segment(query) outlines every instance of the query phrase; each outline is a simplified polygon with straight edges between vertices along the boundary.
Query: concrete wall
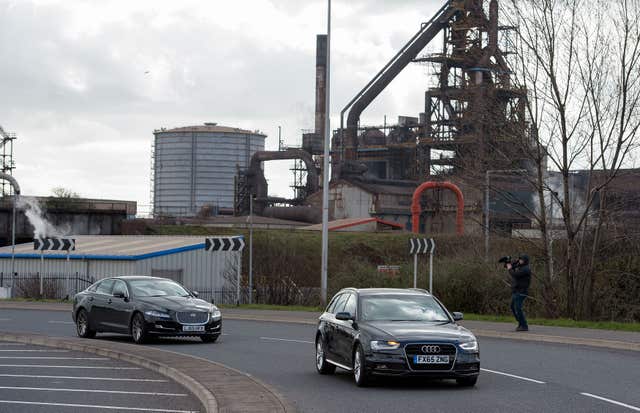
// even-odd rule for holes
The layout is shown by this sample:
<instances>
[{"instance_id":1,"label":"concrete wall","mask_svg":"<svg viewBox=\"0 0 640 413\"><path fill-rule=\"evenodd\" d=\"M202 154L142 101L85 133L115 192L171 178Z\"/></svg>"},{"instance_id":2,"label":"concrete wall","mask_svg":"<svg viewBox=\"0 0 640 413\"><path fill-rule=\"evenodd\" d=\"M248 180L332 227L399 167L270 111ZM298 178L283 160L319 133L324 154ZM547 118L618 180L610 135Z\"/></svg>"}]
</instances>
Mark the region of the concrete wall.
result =
<instances>
[{"instance_id":1,"label":"concrete wall","mask_svg":"<svg viewBox=\"0 0 640 413\"><path fill-rule=\"evenodd\" d=\"M331 213L330 220L350 218L371 217L371 212L373 204L373 196L369 193L358 187L346 184L338 184L330 188L329 206Z\"/></svg>"}]
</instances>

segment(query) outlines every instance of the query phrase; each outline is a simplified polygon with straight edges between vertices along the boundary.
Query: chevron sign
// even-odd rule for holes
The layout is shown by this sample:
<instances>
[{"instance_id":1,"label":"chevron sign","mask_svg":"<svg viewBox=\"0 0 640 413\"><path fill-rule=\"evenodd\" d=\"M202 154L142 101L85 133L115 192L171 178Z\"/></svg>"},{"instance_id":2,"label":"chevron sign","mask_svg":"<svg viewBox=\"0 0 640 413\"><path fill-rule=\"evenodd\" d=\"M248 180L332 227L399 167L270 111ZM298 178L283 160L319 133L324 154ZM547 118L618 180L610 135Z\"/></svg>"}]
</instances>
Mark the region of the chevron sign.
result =
<instances>
[{"instance_id":1,"label":"chevron sign","mask_svg":"<svg viewBox=\"0 0 640 413\"><path fill-rule=\"evenodd\" d=\"M413 238L409 240L409 250L410 255L419 254L424 254L428 253L432 255L435 250L435 241L429 237L429 239L423 238Z\"/></svg>"},{"instance_id":2,"label":"chevron sign","mask_svg":"<svg viewBox=\"0 0 640 413\"><path fill-rule=\"evenodd\" d=\"M205 250L210 252L225 251L242 251L245 246L245 242L243 237L239 236L235 236L233 237L214 237L205 239Z\"/></svg>"},{"instance_id":3,"label":"chevron sign","mask_svg":"<svg viewBox=\"0 0 640 413\"><path fill-rule=\"evenodd\" d=\"M75 250L76 246L75 239L68 238L52 237L39 237L34 239L34 250L44 251L45 250L62 251L66 251Z\"/></svg>"}]
</instances>

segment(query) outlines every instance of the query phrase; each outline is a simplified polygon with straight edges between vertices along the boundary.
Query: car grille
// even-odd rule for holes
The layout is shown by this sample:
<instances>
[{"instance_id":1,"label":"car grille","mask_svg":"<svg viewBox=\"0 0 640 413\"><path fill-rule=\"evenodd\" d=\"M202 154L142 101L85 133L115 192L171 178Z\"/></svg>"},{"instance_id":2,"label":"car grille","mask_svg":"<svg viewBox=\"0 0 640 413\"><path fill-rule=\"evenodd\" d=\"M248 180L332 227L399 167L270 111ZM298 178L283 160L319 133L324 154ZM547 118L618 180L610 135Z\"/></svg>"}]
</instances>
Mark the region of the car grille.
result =
<instances>
[{"instance_id":1,"label":"car grille","mask_svg":"<svg viewBox=\"0 0 640 413\"><path fill-rule=\"evenodd\" d=\"M202 324L208 322L208 312L202 312L194 311L192 312L178 312L176 315L177 321L183 324Z\"/></svg>"},{"instance_id":2,"label":"car grille","mask_svg":"<svg viewBox=\"0 0 640 413\"><path fill-rule=\"evenodd\" d=\"M405 351L409 365L412 370L423 371L434 371L451 370L456 358L456 347L451 344L427 343L418 343L416 344L409 344L405 346ZM414 364L414 355L449 355L449 364ZM422 346L437 346L438 351L426 353L422 351Z\"/></svg>"}]
</instances>

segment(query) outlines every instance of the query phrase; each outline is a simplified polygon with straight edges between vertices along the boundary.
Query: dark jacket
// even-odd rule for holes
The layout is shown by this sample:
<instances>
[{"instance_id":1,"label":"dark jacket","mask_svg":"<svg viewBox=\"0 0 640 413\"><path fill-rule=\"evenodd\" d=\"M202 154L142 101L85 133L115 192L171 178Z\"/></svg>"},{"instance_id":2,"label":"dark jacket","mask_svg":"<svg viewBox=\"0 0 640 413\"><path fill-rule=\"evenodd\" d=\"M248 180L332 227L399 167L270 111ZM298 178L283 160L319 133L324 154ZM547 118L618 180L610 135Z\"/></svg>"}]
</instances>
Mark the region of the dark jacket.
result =
<instances>
[{"instance_id":1,"label":"dark jacket","mask_svg":"<svg viewBox=\"0 0 640 413\"><path fill-rule=\"evenodd\" d=\"M525 263L509 270L509 272L512 278L512 293L516 293L528 295L528 291L531 281L531 273L529 265L529 257L526 255L519 256Z\"/></svg>"}]
</instances>

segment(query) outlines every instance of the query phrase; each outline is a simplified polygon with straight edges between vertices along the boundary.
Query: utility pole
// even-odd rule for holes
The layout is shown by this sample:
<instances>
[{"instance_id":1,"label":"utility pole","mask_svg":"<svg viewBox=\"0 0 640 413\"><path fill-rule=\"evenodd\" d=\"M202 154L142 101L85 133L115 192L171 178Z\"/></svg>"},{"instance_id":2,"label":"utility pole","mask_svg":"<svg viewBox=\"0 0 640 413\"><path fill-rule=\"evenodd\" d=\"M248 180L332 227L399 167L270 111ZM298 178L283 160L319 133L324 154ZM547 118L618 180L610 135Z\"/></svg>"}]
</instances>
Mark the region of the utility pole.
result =
<instances>
[{"instance_id":1,"label":"utility pole","mask_svg":"<svg viewBox=\"0 0 640 413\"><path fill-rule=\"evenodd\" d=\"M330 67L331 41L331 0L328 0L327 9L327 45L326 64L325 119L324 153L323 164L323 191L322 214L322 253L321 276L321 303L324 307L327 303L327 289L328 267L328 227L329 205L329 168L330 146L330 75L331 71Z\"/></svg>"}]
</instances>

